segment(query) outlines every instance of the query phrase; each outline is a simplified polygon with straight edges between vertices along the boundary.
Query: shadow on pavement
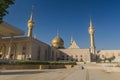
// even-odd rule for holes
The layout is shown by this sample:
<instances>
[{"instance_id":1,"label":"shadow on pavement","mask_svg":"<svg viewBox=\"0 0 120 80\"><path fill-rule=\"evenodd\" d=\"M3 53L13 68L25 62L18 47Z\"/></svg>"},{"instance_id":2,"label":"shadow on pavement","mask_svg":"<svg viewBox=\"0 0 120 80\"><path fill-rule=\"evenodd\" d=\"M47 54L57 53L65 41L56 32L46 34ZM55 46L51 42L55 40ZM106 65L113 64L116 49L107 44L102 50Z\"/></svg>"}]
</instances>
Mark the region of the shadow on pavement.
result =
<instances>
[{"instance_id":1,"label":"shadow on pavement","mask_svg":"<svg viewBox=\"0 0 120 80\"><path fill-rule=\"evenodd\" d=\"M6 71L4 72L0 72L0 75L20 75L29 74L33 74L44 73L48 73L50 71Z\"/></svg>"}]
</instances>

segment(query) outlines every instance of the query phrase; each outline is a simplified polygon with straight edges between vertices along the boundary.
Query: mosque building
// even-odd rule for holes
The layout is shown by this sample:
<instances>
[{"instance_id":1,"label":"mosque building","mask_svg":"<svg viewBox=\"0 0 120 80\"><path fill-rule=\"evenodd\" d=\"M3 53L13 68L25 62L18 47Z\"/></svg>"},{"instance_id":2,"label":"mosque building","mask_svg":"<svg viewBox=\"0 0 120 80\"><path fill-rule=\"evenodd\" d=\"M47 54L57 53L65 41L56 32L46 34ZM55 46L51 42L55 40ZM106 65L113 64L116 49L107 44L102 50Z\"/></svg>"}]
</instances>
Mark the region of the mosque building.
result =
<instances>
[{"instance_id":1,"label":"mosque building","mask_svg":"<svg viewBox=\"0 0 120 80\"><path fill-rule=\"evenodd\" d=\"M27 36L21 36L21 34L23 35L24 32L21 30L16 28L11 25L6 25L8 26L2 24L9 24L5 22L1 24L0 25L1 26L7 29L13 31L8 33L7 32L4 28L4 31L6 31L6 33L4 33L4 36L1 32L0 45L0 58L3 59L23 60L32 60L49 61L76 61L81 62L79 61L90 62L91 60L91 54L95 54L94 34L94 29L92 25L92 21L90 19L90 25L89 30L90 38L91 47L89 48L80 48L75 41L76 40L71 39L70 46L67 48L64 47L64 40L57 34L55 38L51 41L51 45L49 45L37 39L32 36L32 32L35 24L33 18L33 10L31 13L30 19L28 21L28 34ZM6 38L5 36L10 36ZM14 36L13 34L12 32L14 32ZM16 33L20 32L19 33L19 34ZM18 37L13 37L16 36ZM9 26L9 28L7 27ZM7 35L8 34L10 35Z\"/></svg>"},{"instance_id":2,"label":"mosque building","mask_svg":"<svg viewBox=\"0 0 120 80\"><path fill-rule=\"evenodd\" d=\"M77 45L76 41L72 38L71 37L70 46L67 48L65 48L64 45L64 41L60 36L59 34L56 35L51 42L51 45L49 45L39 40L32 36L32 33L34 26L35 23L33 19L33 10L30 16L30 19L28 21L28 35L26 36L24 36L24 31L21 30L5 22L1 23L0 26L0 59L4 59L21 60L31 60L48 61L68 61L85 62L91 62L92 60L96 60L96 56L100 56L98 57L102 58L106 56L105 53L106 51L96 51L96 49L94 39L94 34L95 32L92 24L92 20L90 18L90 25L88 29L88 30L90 37L90 48L81 48ZM107 51L108 55L109 53L109 51ZM119 53L118 55L120 55L120 50ZM114 52L116 51L111 51Z\"/></svg>"}]
</instances>

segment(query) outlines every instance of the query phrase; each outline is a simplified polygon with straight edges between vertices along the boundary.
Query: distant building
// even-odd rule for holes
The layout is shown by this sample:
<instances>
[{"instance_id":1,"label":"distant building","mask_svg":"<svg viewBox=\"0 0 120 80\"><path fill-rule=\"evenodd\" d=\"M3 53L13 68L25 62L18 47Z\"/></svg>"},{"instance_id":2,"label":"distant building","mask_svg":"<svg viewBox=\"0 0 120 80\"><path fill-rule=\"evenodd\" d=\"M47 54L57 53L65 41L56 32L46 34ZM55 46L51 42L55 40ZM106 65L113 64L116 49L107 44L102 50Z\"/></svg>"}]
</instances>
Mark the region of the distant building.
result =
<instances>
[{"instance_id":1,"label":"distant building","mask_svg":"<svg viewBox=\"0 0 120 80\"><path fill-rule=\"evenodd\" d=\"M97 52L97 56L98 55L100 59L111 58L112 57L116 57L120 56L120 50L101 50Z\"/></svg>"}]
</instances>

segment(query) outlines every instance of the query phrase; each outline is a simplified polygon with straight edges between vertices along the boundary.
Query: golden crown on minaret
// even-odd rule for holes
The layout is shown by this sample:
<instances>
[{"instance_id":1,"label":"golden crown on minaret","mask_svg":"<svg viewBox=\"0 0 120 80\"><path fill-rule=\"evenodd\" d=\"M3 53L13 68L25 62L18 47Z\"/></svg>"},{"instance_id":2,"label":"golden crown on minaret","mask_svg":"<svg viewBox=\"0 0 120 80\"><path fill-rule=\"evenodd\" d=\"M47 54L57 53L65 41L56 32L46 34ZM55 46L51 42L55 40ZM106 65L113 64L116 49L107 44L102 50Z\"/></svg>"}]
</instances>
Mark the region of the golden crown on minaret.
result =
<instances>
[{"instance_id":1,"label":"golden crown on minaret","mask_svg":"<svg viewBox=\"0 0 120 80\"><path fill-rule=\"evenodd\" d=\"M90 18L90 26L88 30L89 34L94 34L94 29L92 24L92 20Z\"/></svg>"},{"instance_id":2,"label":"golden crown on minaret","mask_svg":"<svg viewBox=\"0 0 120 80\"><path fill-rule=\"evenodd\" d=\"M88 32L89 30L89 34L94 34L94 28L90 28L90 26Z\"/></svg>"},{"instance_id":3,"label":"golden crown on minaret","mask_svg":"<svg viewBox=\"0 0 120 80\"><path fill-rule=\"evenodd\" d=\"M34 21L30 19L28 22L28 28L32 29L34 26Z\"/></svg>"},{"instance_id":4,"label":"golden crown on minaret","mask_svg":"<svg viewBox=\"0 0 120 80\"><path fill-rule=\"evenodd\" d=\"M51 41L53 42L51 42L53 47L58 48L64 48L64 42L62 38L58 35Z\"/></svg>"}]
</instances>

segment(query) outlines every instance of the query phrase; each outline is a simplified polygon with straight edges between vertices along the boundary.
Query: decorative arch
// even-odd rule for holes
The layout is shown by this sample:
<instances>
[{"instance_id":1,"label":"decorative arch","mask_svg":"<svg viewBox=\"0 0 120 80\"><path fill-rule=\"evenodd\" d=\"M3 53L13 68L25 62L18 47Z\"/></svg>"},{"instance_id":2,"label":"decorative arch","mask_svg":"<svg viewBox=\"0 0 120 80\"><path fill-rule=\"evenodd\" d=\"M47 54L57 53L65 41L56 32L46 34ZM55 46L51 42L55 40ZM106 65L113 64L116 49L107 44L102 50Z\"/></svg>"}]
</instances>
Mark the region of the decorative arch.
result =
<instances>
[{"instance_id":1,"label":"decorative arch","mask_svg":"<svg viewBox=\"0 0 120 80\"><path fill-rule=\"evenodd\" d=\"M5 56L6 48L5 44L1 44L0 47L0 58L4 58Z\"/></svg>"},{"instance_id":2,"label":"decorative arch","mask_svg":"<svg viewBox=\"0 0 120 80\"><path fill-rule=\"evenodd\" d=\"M11 47L10 59L15 59L16 57L16 50L17 48L15 43L13 43Z\"/></svg>"},{"instance_id":3,"label":"decorative arch","mask_svg":"<svg viewBox=\"0 0 120 80\"><path fill-rule=\"evenodd\" d=\"M22 47L22 59L25 60L27 55L26 52L27 47L25 43Z\"/></svg>"}]
</instances>

